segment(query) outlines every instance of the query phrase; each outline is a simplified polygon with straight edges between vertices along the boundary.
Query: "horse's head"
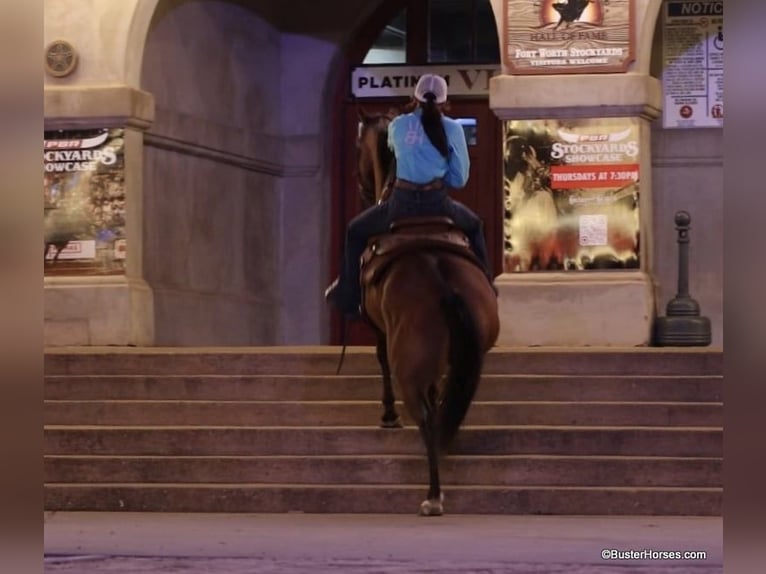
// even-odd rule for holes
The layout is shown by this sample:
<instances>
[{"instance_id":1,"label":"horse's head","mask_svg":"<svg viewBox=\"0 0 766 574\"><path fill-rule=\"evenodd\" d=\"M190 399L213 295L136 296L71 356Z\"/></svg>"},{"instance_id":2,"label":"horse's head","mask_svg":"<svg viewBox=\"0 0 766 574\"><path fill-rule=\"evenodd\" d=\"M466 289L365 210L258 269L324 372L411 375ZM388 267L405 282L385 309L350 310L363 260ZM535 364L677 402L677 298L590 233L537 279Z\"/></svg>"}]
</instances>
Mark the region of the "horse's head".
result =
<instances>
[{"instance_id":1,"label":"horse's head","mask_svg":"<svg viewBox=\"0 0 766 574\"><path fill-rule=\"evenodd\" d=\"M369 114L360 108L359 113L359 132L357 142L357 169L360 194L366 207L375 203L382 198L385 183L393 164L393 154L388 145L388 138L387 129L392 119L397 115L393 109L386 113Z\"/></svg>"}]
</instances>

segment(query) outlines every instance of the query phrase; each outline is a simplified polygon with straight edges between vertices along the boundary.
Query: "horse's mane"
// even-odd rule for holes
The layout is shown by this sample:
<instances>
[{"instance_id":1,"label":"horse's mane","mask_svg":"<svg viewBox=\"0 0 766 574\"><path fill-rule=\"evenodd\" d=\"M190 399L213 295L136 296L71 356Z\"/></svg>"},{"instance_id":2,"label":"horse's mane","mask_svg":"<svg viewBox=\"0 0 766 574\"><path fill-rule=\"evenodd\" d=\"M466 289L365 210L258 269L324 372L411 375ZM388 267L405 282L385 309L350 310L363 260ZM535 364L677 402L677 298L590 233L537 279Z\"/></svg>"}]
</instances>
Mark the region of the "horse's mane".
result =
<instances>
[{"instance_id":1,"label":"horse's mane","mask_svg":"<svg viewBox=\"0 0 766 574\"><path fill-rule=\"evenodd\" d=\"M359 136L357 143L357 165L359 184L359 191L365 207L373 204L381 197L386 181L395 175L395 158L393 152L388 145L388 126L393 118L398 115L398 111L392 109L385 113L379 113L369 114L360 109L359 118L361 122Z\"/></svg>"},{"instance_id":2,"label":"horse's mane","mask_svg":"<svg viewBox=\"0 0 766 574\"><path fill-rule=\"evenodd\" d=\"M383 174L389 174L389 171L394 160L394 152L389 148L388 141L388 122L379 121L377 125L377 157Z\"/></svg>"}]
</instances>

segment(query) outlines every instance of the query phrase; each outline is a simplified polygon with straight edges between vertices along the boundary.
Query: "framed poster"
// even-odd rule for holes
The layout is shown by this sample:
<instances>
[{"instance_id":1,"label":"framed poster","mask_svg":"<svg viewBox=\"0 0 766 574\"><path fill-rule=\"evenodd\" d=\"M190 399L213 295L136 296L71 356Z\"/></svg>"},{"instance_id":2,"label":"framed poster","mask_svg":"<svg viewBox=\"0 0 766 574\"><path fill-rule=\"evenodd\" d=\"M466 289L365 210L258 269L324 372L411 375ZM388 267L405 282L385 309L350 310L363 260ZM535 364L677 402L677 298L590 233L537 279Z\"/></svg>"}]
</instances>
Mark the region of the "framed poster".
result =
<instances>
[{"instance_id":1,"label":"framed poster","mask_svg":"<svg viewBox=\"0 0 766 574\"><path fill-rule=\"evenodd\" d=\"M566 271L638 268L640 264L639 237L639 120L632 118L604 118L596 119L540 120L508 121L504 124L503 152L504 166L504 239L503 272Z\"/></svg>"},{"instance_id":2,"label":"framed poster","mask_svg":"<svg viewBox=\"0 0 766 574\"><path fill-rule=\"evenodd\" d=\"M663 114L663 128L699 128L722 127L724 118L723 93L723 0L694 1L672 0L663 4L663 68L662 79L664 99Z\"/></svg>"},{"instance_id":3,"label":"framed poster","mask_svg":"<svg viewBox=\"0 0 766 574\"><path fill-rule=\"evenodd\" d=\"M556 74L624 72L635 58L634 0L505 0L503 19L503 62L509 74Z\"/></svg>"},{"instance_id":4,"label":"framed poster","mask_svg":"<svg viewBox=\"0 0 766 574\"><path fill-rule=\"evenodd\" d=\"M44 220L44 275L105 275L124 274L126 254L125 222L124 132L122 128L110 129L59 131L47 131L44 135L43 166Z\"/></svg>"}]
</instances>

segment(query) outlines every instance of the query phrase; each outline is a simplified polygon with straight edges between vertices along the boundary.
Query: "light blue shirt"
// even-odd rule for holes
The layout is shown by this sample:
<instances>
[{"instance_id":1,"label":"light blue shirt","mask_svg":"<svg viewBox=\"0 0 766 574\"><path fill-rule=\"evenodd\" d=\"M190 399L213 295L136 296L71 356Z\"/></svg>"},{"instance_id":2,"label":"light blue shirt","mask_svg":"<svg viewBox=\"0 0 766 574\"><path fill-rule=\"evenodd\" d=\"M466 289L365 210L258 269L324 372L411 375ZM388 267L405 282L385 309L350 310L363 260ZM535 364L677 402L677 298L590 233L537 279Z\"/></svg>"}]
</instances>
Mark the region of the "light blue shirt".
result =
<instances>
[{"instance_id":1,"label":"light blue shirt","mask_svg":"<svg viewBox=\"0 0 766 574\"><path fill-rule=\"evenodd\" d=\"M470 163L465 135L461 124L450 118L442 116L442 122L446 132L449 150L447 159L432 145L421 123L421 110L417 108L414 112L398 116L389 124L388 137L388 145L394 152L397 164L396 177L418 184L425 184L437 178L443 178L447 187L460 188L465 186L468 180Z\"/></svg>"}]
</instances>

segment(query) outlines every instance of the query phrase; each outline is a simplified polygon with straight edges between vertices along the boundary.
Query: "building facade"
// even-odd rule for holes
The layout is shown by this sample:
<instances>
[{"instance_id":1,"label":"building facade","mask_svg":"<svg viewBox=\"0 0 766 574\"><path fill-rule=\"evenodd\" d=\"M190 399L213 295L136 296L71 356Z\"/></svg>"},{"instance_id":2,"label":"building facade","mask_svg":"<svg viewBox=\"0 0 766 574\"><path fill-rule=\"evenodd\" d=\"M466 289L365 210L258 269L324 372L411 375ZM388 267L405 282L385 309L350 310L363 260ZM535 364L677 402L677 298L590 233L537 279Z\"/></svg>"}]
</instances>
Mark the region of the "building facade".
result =
<instances>
[{"instance_id":1,"label":"building facade","mask_svg":"<svg viewBox=\"0 0 766 574\"><path fill-rule=\"evenodd\" d=\"M492 0L417 0L293 2L230 0L46 0L45 43L52 59L70 49L78 56L71 70L50 69L45 78L45 158L46 218L60 233L45 240L63 247L60 260L47 255L45 285L45 338L48 345L301 345L333 342L333 318L321 295L337 269L344 225L360 207L354 176L356 113L394 107L406 101L405 77L431 70L450 72L454 116L463 119L472 154L471 185L456 195L483 216L495 264L503 324L500 345L650 345L653 318L675 294L677 267L675 211L685 209L692 216L690 290L712 322L714 346L723 346L723 221L722 128L669 128L661 110L669 107L662 81L673 61L667 57L667 3L659 0L623 1L632 11L633 57L624 70L583 73L520 73L508 66L508 28L519 2ZM632 184L640 182L640 192L631 193L635 231L625 253L609 253L596 265L597 252L581 246L615 245L602 213L577 212L579 234L575 251L549 265L541 257L524 264L510 178L512 147L520 135L546 132L588 138L625 134L639 147ZM548 159L548 176L564 180L584 171ZM75 238L93 237L80 245L93 253L71 256L65 229ZM398 70L400 90L382 91L386 69ZM99 153L67 153L104 136ZM88 214L59 222L63 204ZM601 18L620 1L590 3L602 11L587 17ZM577 30L578 21L548 24L547 30ZM367 77L366 92L360 89L359 76Z\"/></svg>"}]
</instances>

